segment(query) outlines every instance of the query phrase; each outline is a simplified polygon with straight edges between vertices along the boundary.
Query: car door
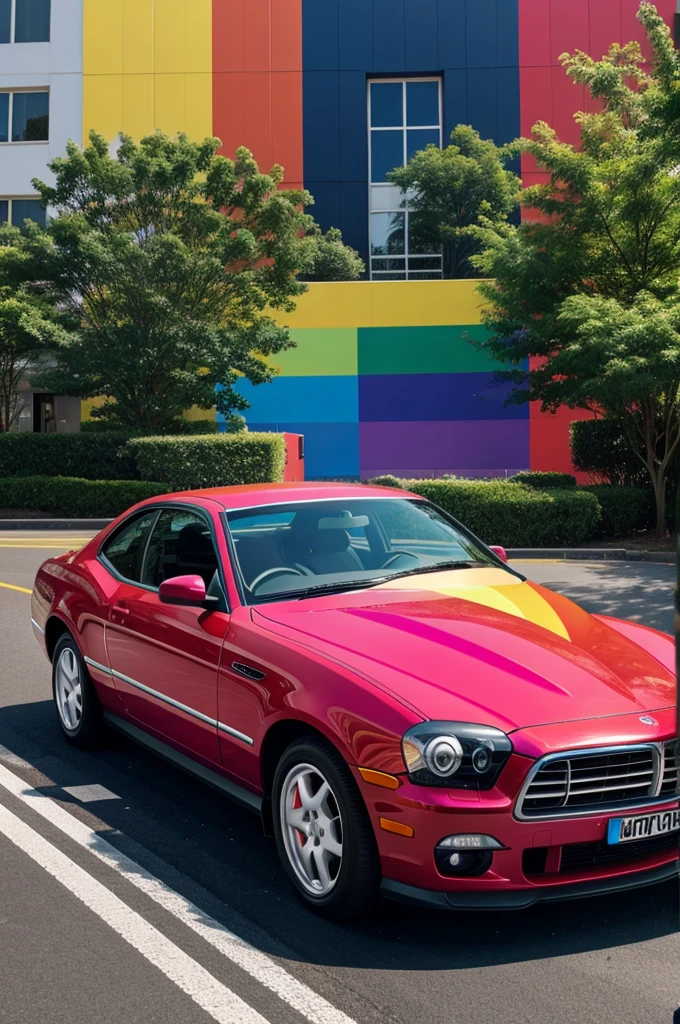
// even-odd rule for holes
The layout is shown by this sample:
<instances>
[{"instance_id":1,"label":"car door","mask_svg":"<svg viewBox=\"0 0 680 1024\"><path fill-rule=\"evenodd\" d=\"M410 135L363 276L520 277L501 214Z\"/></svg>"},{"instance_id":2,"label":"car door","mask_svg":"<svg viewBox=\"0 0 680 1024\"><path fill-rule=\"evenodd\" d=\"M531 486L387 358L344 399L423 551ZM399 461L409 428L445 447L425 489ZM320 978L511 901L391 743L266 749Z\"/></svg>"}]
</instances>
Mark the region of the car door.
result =
<instances>
[{"instance_id":1,"label":"car door","mask_svg":"<svg viewBox=\"0 0 680 1024\"><path fill-rule=\"evenodd\" d=\"M146 728L208 762L220 763L217 729L217 676L222 644L229 622L210 516L200 508L181 505L160 508L134 563L126 564L127 576L119 572L119 586L112 600L106 633L108 655L115 682L128 715ZM161 581L180 575L201 575L212 594L220 599L213 610L160 602L158 591ZM104 546L101 557L113 565L111 551Z\"/></svg>"}]
</instances>

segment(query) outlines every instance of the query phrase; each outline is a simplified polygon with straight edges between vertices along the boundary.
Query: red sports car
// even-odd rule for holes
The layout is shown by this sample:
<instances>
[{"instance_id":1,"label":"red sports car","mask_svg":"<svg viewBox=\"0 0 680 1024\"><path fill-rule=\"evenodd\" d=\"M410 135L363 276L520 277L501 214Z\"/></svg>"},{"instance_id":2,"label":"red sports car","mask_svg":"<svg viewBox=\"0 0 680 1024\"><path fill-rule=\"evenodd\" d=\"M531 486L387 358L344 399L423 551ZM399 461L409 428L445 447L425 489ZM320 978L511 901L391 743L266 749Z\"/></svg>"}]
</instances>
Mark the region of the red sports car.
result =
<instances>
[{"instance_id":1,"label":"red sports car","mask_svg":"<svg viewBox=\"0 0 680 1024\"><path fill-rule=\"evenodd\" d=\"M379 487L303 484L255 486L190 492L149 500L120 517L82 550L45 561L37 576L31 608L35 632L53 666L53 688L59 723L68 741L82 746L95 743L104 720L260 813L298 895L310 907L334 917L362 914L378 893L441 908L523 907L537 902L621 890L670 878L677 870L679 747L676 739L674 649L671 638L639 625L591 614L507 567L502 549L490 549L439 508L410 493Z\"/></svg>"}]
</instances>

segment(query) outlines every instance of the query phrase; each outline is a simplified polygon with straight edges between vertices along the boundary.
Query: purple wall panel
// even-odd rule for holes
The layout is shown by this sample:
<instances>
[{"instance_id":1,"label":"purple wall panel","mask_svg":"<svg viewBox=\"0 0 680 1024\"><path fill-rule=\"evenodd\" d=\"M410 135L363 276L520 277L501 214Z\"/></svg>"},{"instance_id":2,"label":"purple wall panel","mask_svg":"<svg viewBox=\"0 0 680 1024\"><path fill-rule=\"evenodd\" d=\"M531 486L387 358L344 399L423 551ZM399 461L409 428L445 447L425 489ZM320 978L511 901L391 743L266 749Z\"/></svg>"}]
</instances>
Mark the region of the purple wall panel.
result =
<instances>
[{"instance_id":1,"label":"purple wall panel","mask_svg":"<svg viewBox=\"0 0 680 1024\"><path fill-rule=\"evenodd\" d=\"M387 472L408 477L435 475L448 472L474 476L511 474L529 468L529 419L505 421L502 425L497 421L364 422L360 424L360 463L363 478Z\"/></svg>"}]
</instances>

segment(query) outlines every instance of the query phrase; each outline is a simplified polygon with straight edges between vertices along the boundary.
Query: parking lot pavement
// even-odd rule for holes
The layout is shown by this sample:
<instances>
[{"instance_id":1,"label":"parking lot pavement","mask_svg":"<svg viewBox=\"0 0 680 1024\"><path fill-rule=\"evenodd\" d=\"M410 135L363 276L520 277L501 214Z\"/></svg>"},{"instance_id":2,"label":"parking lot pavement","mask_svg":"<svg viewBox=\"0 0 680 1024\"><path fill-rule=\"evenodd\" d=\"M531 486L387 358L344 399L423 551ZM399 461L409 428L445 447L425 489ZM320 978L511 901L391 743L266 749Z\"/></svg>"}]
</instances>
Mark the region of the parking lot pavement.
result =
<instances>
[{"instance_id":1,"label":"parking lot pavement","mask_svg":"<svg viewBox=\"0 0 680 1024\"><path fill-rule=\"evenodd\" d=\"M669 1024L680 994L677 887L670 884L620 896L537 907L517 913L445 914L386 903L367 921L338 927L307 913L292 896L271 845L252 816L140 748L112 734L101 749L85 753L66 746L59 733L50 701L49 667L31 635L28 595L38 563L58 545L69 547L69 538L20 538L13 534L9 546L0 534L0 582L23 589L0 588L0 944L0 1019L3 1024L117 1024L126 1020L188 1024L225 1018L234 1024L353 1024L477 1024L549 1021L553 1024ZM582 601L587 607L671 629L673 567L648 564L530 564L518 566L526 575Z\"/></svg>"}]
</instances>

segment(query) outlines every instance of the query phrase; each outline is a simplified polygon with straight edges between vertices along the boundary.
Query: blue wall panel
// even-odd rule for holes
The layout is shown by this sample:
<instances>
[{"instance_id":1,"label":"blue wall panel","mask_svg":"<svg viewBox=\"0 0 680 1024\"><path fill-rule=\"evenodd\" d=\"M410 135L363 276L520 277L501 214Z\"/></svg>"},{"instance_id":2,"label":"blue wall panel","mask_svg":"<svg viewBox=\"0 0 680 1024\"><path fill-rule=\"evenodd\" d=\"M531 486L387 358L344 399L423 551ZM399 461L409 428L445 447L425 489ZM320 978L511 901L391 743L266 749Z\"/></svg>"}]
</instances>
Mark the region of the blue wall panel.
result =
<instances>
[{"instance_id":1,"label":"blue wall panel","mask_svg":"<svg viewBox=\"0 0 680 1024\"><path fill-rule=\"evenodd\" d=\"M368 251L368 233L367 182L339 182L340 198L340 210L339 219L334 222L332 226L341 226L345 243L349 245L363 255Z\"/></svg>"},{"instance_id":2,"label":"blue wall panel","mask_svg":"<svg viewBox=\"0 0 680 1024\"><path fill-rule=\"evenodd\" d=\"M415 73L431 73L438 68L438 0L405 0L405 71Z\"/></svg>"},{"instance_id":3,"label":"blue wall panel","mask_svg":"<svg viewBox=\"0 0 680 1024\"><path fill-rule=\"evenodd\" d=\"M339 74L339 168L338 181L362 181L367 184L368 174L368 140L367 131L357 131L357 125L366 125L367 111L367 96L366 73L361 71L347 71L341 70Z\"/></svg>"},{"instance_id":4,"label":"blue wall panel","mask_svg":"<svg viewBox=\"0 0 680 1024\"><path fill-rule=\"evenodd\" d=\"M244 379L238 383L237 389L249 403L250 407L244 414L249 425L254 423L269 422L273 420L290 421L292 411L299 422L358 422L358 380L356 376L302 376L298 377L277 377L266 385L254 386Z\"/></svg>"},{"instance_id":5,"label":"blue wall panel","mask_svg":"<svg viewBox=\"0 0 680 1024\"><path fill-rule=\"evenodd\" d=\"M477 68L467 70L468 102L468 120L480 133L483 138L496 139L497 131L497 116L498 112L496 79L497 73L495 68Z\"/></svg>"},{"instance_id":6,"label":"blue wall panel","mask_svg":"<svg viewBox=\"0 0 680 1024\"><path fill-rule=\"evenodd\" d=\"M466 68L466 23L465 0L451 0L444 2L440 1L438 11L438 56L437 67L441 69ZM508 0L515 5L517 0Z\"/></svg>"},{"instance_id":7,"label":"blue wall panel","mask_svg":"<svg viewBox=\"0 0 680 1024\"><path fill-rule=\"evenodd\" d=\"M496 420L529 419L529 406L505 406L506 401L512 388L511 384L497 384L494 373L454 373L450 374L404 374L359 376L359 406L361 422L400 422Z\"/></svg>"},{"instance_id":8,"label":"blue wall panel","mask_svg":"<svg viewBox=\"0 0 680 1024\"><path fill-rule=\"evenodd\" d=\"M285 432L304 435L305 457L305 476L307 480L348 477L356 480L360 474L359 451L359 425L355 423L338 423L278 422L256 423L249 420L249 426L252 431Z\"/></svg>"},{"instance_id":9,"label":"blue wall panel","mask_svg":"<svg viewBox=\"0 0 680 1024\"><path fill-rule=\"evenodd\" d=\"M373 0L373 33L374 71L389 74L403 74L406 69L405 12L405 0Z\"/></svg>"},{"instance_id":10,"label":"blue wall panel","mask_svg":"<svg viewBox=\"0 0 680 1024\"><path fill-rule=\"evenodd\" d=\"M373 13L371 4L366 0L341 0L338 31L339 45L339 68L343 70L359 70L365 73L373 72Z\"/></svg>"},{"instance_id":11,"label":"blue wall panel","mask_svg":"<svg viewBox=\"0 0 680 1024\"><path fill-rule=\"evenodd\" d=\"M303 80L303 125L304 165L305 181L339 181L340 149L340 139L338 85L338 70L305 72Z\"/></svg>"},{"instance_id":12,"label":"blue wall panel","mask_svg":"<svg viewBox=\"0 0 680 1024\"><path fill-rule=\"evenodd\" d=\"M305 181L305 187L309 189L315 200L314 204L308 211L325 232L330 227L341 227L340 187L340 183L323 181L324 182Z\"/></svg>"},{"instance_id":13,"label":"blue wall panel","mask_svg":"<svg viewBox=\"0 0 680 1024\"><path fill-rule=\"evenodd\" d=\"M496 98L497 110L496 129L494 139L499 145L512 141L520 135L519 72L518 66L513 67L499 67L496 71ZM519 161L515 169L519 174Z\"/></svg>"},{"instance_id":14,"label":"blue wall panel","mask_svg":"<svg viewBox=\"0 0 680 1024\"><path fill-rule=\"evenodd\" d=\"M496 7L496 28L497 44L496 63L498 67L516 67L519 63L519 2L507 2L507 0L497 0Z\"/></svg>"},{"instance_id":15,"label":"blue wall panel","mask_svg":"<svg viewBox=\"0 0 680 1024\"><path fill-rule=\"evenodd\" d=\"M496 67L496 16L496 0L466 0L466 64L468 68ZM501 4L511 2L513 0L501 0Z\"/></svg>"},{"instance_id":16,"label":"blue wall panel","mask_svg":"<svg viewBox=\"0 0 680 1024\"><path fill-rule=\"evenodd\" d=\"M323 70L333 70L338 68L338 26L339 4L344 6L344 0L302 0L303 42L303 67L304 71Z\"/></svg>"},{"instance_id":17,"label":"blue wall panel","mask_svg":"<svg viewBox=\"0 0 680 1024\"><path fill-rule=\"evenodd\" d=\"M448 70L444 76L443 96L444 112L444 144L447 144L451 134L456 125L469 123L468 110L468 76L466 70Z\"/></svg>"}]
</instances>

